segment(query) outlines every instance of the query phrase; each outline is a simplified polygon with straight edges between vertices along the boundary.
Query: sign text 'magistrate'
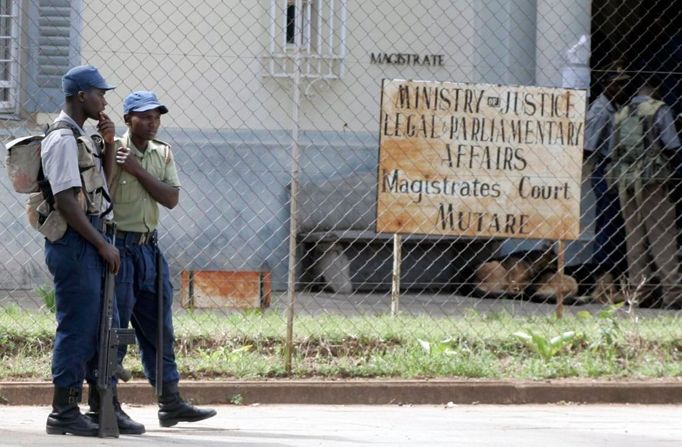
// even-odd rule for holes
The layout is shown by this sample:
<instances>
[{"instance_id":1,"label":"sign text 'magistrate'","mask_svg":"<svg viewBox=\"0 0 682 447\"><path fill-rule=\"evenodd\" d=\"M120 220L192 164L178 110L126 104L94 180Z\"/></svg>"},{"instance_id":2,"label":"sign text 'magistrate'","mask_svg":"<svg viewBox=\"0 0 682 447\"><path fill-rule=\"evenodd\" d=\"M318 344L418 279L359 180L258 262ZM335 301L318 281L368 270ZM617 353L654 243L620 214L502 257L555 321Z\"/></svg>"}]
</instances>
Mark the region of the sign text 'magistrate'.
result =
<instances>
[{"instance_id":1,"label":"sign text 'magistrate'","mask_svg":"<svg viewBox=\"0 0 682 447\"><path fill-rule=\"evenodd\" d=\"M384 80L382 86L378 183L377 232L556 239L575 239L579 236L580 190L586 92L579 90L536 87L420 81Z\"/></svg>"}]
</instances>

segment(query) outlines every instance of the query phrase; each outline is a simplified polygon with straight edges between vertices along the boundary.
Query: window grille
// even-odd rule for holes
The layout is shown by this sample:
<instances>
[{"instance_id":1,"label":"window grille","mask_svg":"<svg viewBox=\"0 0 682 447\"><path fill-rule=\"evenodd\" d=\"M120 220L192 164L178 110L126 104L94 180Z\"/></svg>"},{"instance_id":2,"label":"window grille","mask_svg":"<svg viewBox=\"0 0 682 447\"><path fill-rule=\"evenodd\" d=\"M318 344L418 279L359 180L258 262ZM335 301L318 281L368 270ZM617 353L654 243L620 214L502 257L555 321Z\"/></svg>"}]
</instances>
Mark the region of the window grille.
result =
<instances>
[{"instance_id":1,"label":"window grille","mask_svg":"<svg viewBox=\"0 0 682 447\"><path fill-rule=\"evenodd\" d=\"M266 76L281 78L292 77L294 69L294 58L297 51L300 59L301 77L309 79L340 79L343 75L345 50L347 2L343 0L271 0L269 15L270 24L268 54L266 58ZM296 32L301 34L297 40Z\"/></svg>"}]
</instances>

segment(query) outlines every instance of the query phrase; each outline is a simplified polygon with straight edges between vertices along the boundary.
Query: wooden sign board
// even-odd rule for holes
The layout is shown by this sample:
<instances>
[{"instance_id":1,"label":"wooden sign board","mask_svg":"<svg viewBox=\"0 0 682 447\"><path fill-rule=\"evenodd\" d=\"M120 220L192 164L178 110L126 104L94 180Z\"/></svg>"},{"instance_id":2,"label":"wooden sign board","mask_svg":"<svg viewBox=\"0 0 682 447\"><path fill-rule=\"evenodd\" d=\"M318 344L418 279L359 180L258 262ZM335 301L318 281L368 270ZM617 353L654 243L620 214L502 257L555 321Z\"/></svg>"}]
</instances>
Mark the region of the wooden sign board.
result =
<instances>
[{"instance_id":1,"label":"wooden sign board","mask_svg":"<svg viewBox=\"0 0 682 447\"><path fill-rule=\"evenodd\" d=\"M186 308L268 308L271 301L271 280L269 272L249 271L245 272L223 271L181 271L181 305Z\"/></svg>"},{"instance_id":2,"label":"wooden sign board","mask_svg":"<svg viewBox=\"0 0 682 447\"><path fill-rule=\"evenodd\" d=\"M569 89L421 81L384 80L382 86L380 144L377 193L377 232L547 239L577 239L579 235L580 191L586 98L585 91Z\"/></svg>"}]
</instances>

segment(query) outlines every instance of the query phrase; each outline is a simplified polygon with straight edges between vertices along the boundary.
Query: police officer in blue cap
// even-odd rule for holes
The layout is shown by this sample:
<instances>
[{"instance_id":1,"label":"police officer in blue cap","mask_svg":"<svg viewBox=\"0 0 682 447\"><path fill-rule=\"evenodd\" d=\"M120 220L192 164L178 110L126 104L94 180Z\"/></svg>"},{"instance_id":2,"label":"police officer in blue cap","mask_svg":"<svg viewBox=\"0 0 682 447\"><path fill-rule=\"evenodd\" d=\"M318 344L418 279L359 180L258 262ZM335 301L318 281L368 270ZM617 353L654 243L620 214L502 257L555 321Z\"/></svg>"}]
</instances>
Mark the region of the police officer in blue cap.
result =
<instances>
[{"instance_id":1,"label":"police officer in blue cap","mask_svg":"<svg viewBox=\"0 0 682 447\"><path fill-rule=\"evenodd\" d=\"M119 251L105 235L104 222L106 211L109 207L105 173L110 173L114 163L113 155L100 158L101 149L82 129L87 119L98 120L98 129L106 148L113 148L115 129L114 124L104 112L106 106L105 93L115 87L107 83L95 67L87 65L73 68L62 77L62 88L66 98L64 108L49 129L41 147L41 154L44 179L41 183L42 194L49 211L39 230L45 234L45 261L53 277L56 295L56 312L57 326L52 358L52 376L54 387L52 410L47 419L46 430L48 434L70 434L84 436L98 436L98 425L80 413L79 406L86 369L92 372L96 359L99 315L103 290L103 273L105 266L114 273L118 272L120 265Z\"/></svg>"},{"instance_id":2,"label":"police officer in blue cap","mask_svg":"<svg viewBox=\"0 0 682 447\"><path fill-rule=\"evenodd\" d=\"M589 107L586 118L584 145L585 157L592 164L591 181L596 201L595 206L595 229L593 263L596 264L597 282L609 286L616 283L616 278L625 273L627 269L625 238L625 229L617 192L608 186L606 168L609 163L615 140L615 116L618 109L628 100L627 87L631 78L620 66L614 65L604 76L604 90Z\"/></svg>"},{"instance_id":3,"label":"police officer in blue cap","mask_svg":"<svg viewBox=\"0 0 682 447\"><path fill-rule=\"evenodd\" d=\"M116 244L121 254L121 271L116 278L116 299L121 327L127 327L131 322L139 344L145 374L152 386L156 386L156 365L157 351L162 349L161 394L158 400L160 425L164 427L174 426L179 422L195 422L217 415L213 409L200 409L189 404L181 398L178 388L179 376L175 360L172 315L173 292L167 263L158 246L159 203L168 209L174 208L179 200L180 183L170 146L155 138L161 123L161 116L169 111L151 91L135 91L124 99L124 119L128 129L122 138L116 138L116 161L110 183L117 231ZM161 275L162 316L158 313L157 274ZM162 347L157 344L157 328L160 323L163 327ZM157 256L161 256L161 271L157 272ZM120 361L125 354L125 347L120 347Z\"/></svg>"}]
</instances>

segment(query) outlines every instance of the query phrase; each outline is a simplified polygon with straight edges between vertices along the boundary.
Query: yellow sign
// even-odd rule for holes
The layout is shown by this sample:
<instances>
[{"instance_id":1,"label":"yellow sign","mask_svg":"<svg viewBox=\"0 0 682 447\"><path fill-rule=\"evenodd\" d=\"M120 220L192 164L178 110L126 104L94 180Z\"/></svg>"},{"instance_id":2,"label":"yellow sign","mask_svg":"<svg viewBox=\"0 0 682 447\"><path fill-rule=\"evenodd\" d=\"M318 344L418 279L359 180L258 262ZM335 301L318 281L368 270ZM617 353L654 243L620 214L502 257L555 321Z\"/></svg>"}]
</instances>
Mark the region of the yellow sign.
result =
<instances>
[{"instance_id":1,"label":"yellow sign","mask_svg":"<svg viewBox=\"0 0 682 447\"><path fill-rule=\"evenodd\" d=\"M554 88L420 81L384 80L382 86L377 215L377 232L576 240L579 234L580 190L586 96L584 91Z\"/></svg>"}]
</instances>

